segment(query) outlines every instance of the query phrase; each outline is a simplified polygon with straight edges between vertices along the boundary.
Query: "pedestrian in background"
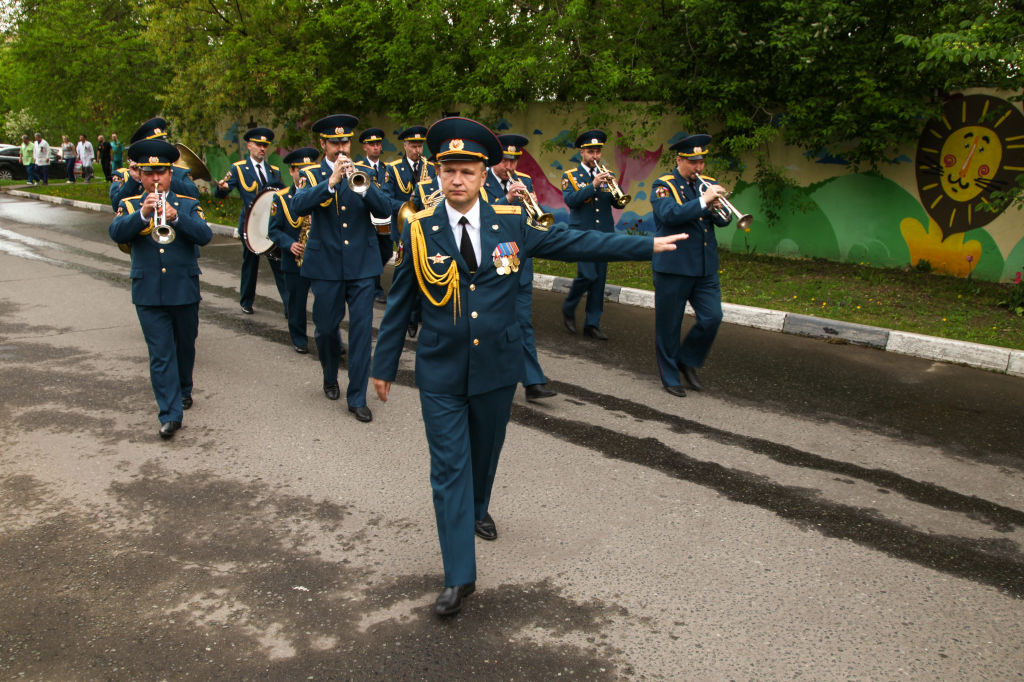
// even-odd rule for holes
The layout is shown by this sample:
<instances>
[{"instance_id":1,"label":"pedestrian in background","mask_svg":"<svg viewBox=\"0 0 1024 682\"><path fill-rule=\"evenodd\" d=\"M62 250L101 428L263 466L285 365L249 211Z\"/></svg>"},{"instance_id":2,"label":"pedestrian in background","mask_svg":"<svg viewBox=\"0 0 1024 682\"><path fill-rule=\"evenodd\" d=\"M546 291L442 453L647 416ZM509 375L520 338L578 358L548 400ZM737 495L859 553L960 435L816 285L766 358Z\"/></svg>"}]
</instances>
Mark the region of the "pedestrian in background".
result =
<instances>
[{"instance_id":1,"label":"pedestrian in background","mask_svg":"<svg viewBox=\"0 0 1024 682\"><path fill-rule=\"evenodd\" d=\"M122 168L124 163L124 144L119 141L117 133L112 133L110 142L111 154L111 163L114 170Z\"/></svg>"},{"instance_id":2,"label":"pedestrian in background","mask_svg":"<svg viewBox=\"0 0 1024 682\"><path fill-rule=\"evenodd\" d=\"M111 182L111 144L107 142L103 134L98 134L97 141L96 150L101 162L101 166L106 182Z\"/></svg>"},{"instance_id":3,"label":"pedestrian in background","mask_svg":"<svg viewBox=\"0 0 1024 682\"><path fill-rule=\"evenodd\" d=\"M50 146L40 132L35 132L34 137L33 149L36 171L40 180L42 185L48 185L48 180L50 156Z\"/></svg>"},{"instance_id":4,"label":"pedestrian in background","mask_svg":"<svg viewBox=\"0 0 1024 682\"><path fill-rule=\"evenodd\" d=\"M60 159L64 162L66 170L66 183L73 183L76 181L75 168L77 157L76 145L71 142L68 135L62 135L62 141L60 149Z\"/></svg>"},{"instance_id":5,"label":"pedestrian in background","mask_svg":"<svg viewBox=\"0 0 1024 682\"><path fill-rule=\"evenodd\" d=\"M92 167L95 156L94 148L91 143L84 134L80 134L76 150L82 165L82 177L85 182L89 183L93 177L93 171Z\"/></svg>"},{"instance_id":6,"label":"pedestrian in background","mask_svg":"<svg viewBox=\"0 0 1024 682\"><path fill-rule=\"evenodd\" d=\"M35 168L33 147L27 134L22 134L22 143L20 147L20 161L22 165L26 167L26 179L28 185L36 185L35 176Z\"/></svg>"}]
</instances>

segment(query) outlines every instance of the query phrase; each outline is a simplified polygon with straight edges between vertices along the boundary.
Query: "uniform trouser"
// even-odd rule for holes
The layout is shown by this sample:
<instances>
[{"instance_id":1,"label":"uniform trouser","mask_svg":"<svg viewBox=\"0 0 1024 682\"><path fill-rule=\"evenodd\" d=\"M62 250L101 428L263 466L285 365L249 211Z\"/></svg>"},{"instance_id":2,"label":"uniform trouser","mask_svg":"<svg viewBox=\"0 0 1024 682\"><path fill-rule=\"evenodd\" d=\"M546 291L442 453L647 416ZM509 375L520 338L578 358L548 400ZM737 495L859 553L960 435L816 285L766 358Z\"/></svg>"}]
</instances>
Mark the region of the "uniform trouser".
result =
<instances>
[{"instance_id":1,"label":"uniform trouser","mask_svg":"<svg viewBox=\"0 0 1024 682\"><path fill-rule=\"evenodd\" d=\"M341 343L339 326L344 317L346 304L350 314L348 341L348 376L349 382L346 394L348 405L354 407L366 406L366 394L370 373L374 284L373 277L349 280L311 280L311 287L314 294L313 317L318 355L322 366L324 386L337 384L341 353Z\"/></svg>"},{"instance_id":2,"label":"uniform trouser","mask_svg":"<svg viewBox=\"0 0 1024 682\"><path fill-rule=\"evenodd\" d=\"M522 260L519 271L520 285L516 299L516 316L520 326L523 345L525 364L525 377L523 385L545 384L547 380L538 361L534 332L532 324L532 309L533 275L532 259L527 258Z\"/></svg>"},{"instance_id":3,"label":"uniform trouser","mask_svg":"<svg viewBox=\"0 0 1024 682\"><path fill-rule=\"evenodd\" d=\"M299 347L308 347L307 322L307 303L311 280L302 276L297 272L288 272L282 271L281 275L284 281L287 294L287 311L289 335L294 346Z\"/></svg>"},{"instance_id":4,"label":"uniform trouser","mask_svg":"<svg viewBox=\"0 0 1024 682\"><path fill-rule=\"evenodd\" d=\"M377 235L382 266L386 264L391 258L393 254L393 244L389 234L379 234ZM384 290L382 284L381 276L379 274L375 280L375 295L383 294Z\"/></svg>"},{"instance_id":5,"label":"uniform trouser","mask_svg":"<svg viewBox=\"0 0 1024 682\"><path fill-rule=\"evenodd\" d=\"M198 303L175 306L155 306L135 305L149 353L151 382L159 410L160 422L182 421L182 398L191 395L193 387L192 375L195 359L195 342L198 332Z\"/></svg>"},{"instance_id":6,"label":"uniform trouser","mask_svg":"<svg viewBox=\"0 0 1024 682\"><path fill-rule=\"evenodd\" d=\"M664 386L680 386L680 367L684 365L694 367L702 366L710 350L722 320L721 291L718 273L697 277L654 272L656 327L656 357L660 376ZM696 322L680 344L681 329L687 300L694 309Z\"/></svg>"},{"instance_id":7,"label":"uniform trouser","mask_svg":"<svg viewBox=\"0 0 1024 682\"><path fill-rule=\"evenodd\" d=\"M253 307L256 291L258 272L261 257L248 249L243 241L242 248L243 254L242 258L240 288L240 304L244 307ZM288 304L287 289L280 267L280 261L268 259L284 308L284 313L287 317Z\"/></svg>"},{"instance_id":8,"label":"uniform trouser","mask_svg":"<svg viewBox=\"0 0 1024 682\"><path fill-rule=\"evenodd\" d=\"M603 311L604 293L607 271L607 262L578 262L577 267L578 273L571 286L563 305L563 313L569 316L574 316L575 310L583 296L587 295L586 311L584 327L592 327L599 328L601 315Z\"/></svg>"},{"instance_id":9,"label":"uniform trouser","mask_svg":"<svg viewBox=\"0 0 1024 682\"><path fill-rule=\"evenodd\" d=\"M516 386L512 385L474 396L441 394L420 390L421 407L431 459L431 482L437 527L445 573L444 586L462 585L476 580L474 523L487 515L492 487L509 417Z\"/></svg>"}]
</instances>

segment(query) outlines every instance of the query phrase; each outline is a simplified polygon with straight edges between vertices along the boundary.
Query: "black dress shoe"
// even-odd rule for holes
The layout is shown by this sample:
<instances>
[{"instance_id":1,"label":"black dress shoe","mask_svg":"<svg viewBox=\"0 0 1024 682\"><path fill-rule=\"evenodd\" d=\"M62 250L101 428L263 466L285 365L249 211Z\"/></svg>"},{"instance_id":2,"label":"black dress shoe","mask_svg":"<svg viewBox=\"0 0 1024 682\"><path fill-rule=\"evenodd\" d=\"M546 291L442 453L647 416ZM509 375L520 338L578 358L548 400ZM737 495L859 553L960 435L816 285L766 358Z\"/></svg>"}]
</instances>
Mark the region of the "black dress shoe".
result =
<instances>
[{"instance_id":1,"label":"black dress shoe","mask_svg":"<svg viewBox=\"0 0 1024 682\"><path fill-rule=\"evenodd\" d=\"M376 294L374 298L375 302L380 303L386 303L387 299L387 295L382 292L377 294Z\"/></svg>"},{"instance_id":2,"label":"black dress shoe","mask_svg":"<svg viewBox=\"0 0 1024 682\"><path fill-rule=\"evenodd\" d=\"M475 534L483 540L492 541L497 539L497 532L495 524L489 513L488 512L483 519L475 521Z\"/></svg>"},{"instance_id":3,"label":"black dress shoe","mask_svg":"<svg viewBox=\"0 0 1024 682\"><path fill-rule=\"evenodd\" d=\"M451 587L446 586L439 595L435 603L435 613L439 616L446 616L455 614L461 609L463 598L471 594L475 591L475 581L467 584Z\"/></svg>"},{"instance_id":4,"label":"black dress shoe","mask_svg":"<svg viewBox=\"0 0 1024 682\"><path fill-rule=\"evenodd\" d=\"M570 334L576 334L577 330L573 316L563 312L563 320L565 327Z\"/></svg>"},{"instance_id":5,"label":"black dress shoe","mask_svg":"<svg viewBox=\"0 0 1024 682\"><path fill-rule=\"evenodd\" d=\"M250 315L254 314L254 309L250 306L240 305L241 309L243 313Z\"/></svg>"},{"instance_id":6,"label":"black dress shoe","mask_svg":"<svg viewBox=\"0 0 1024 682\"><path fill-rule=\"evenodd\" d=\"M590 338L598 340L605 341L609 338L599 330L599 328L593 326L589 326L584 328L584 336Z\"/></svg>"},{"instance_id":7,"label":"black dress shoe","mask_svg":"<svg viewBox=\"0 0 1024 682\"><path fill-rule=\"evenodd\" d=\"M407 333L409 338L415 338L418 332L419 324L415 322L408 324Z\"/></svg>"},{"instance_id":8,"label":"black dress shoe","mask_svg":"<svg viewBox=\"0 0 1024 682\"><path fill-rule=\"evenodd\" d=\"M669 386L665 384L664 389L671 394L677 397L686 397L686 391L682 386L676 385Z\"/></svg>"},{"instance_id":9,"label":"black dress shoe","mask_svg":"<svg viewBox=\"0 0 1024 682\"><path fill-rule=\"evenodd\" d=\"M532 402L543 399L552 397L558 394L553 390L547 388L546 384L533 384L525 387L525 395L527 400Z\"/></svg>"},{"instance_id":10,"label":"black dress shoe","mask_svg":"<svg viewBox=\"0 0 1024 682\"><path fill-rule=\"evenodd\" d=\"M358 421L363 422L368 422L372 421L372 411L366 406L355 407L350 405L347 409L354 414Z\"/></svg>"},{"instance_id":11,"label":"black dress shoe","mask_svg":"<svg viewBox=\"0 0 1024 682\"><path fill-rule=\"evenodd\" d=\"M167 439L172 438L174 434L181 426L181 422L170 421L169 422L163 423L159 431L160 438Z\"/></svg>"},{"instance_id":12,"label":"black dress shoe","mask_svg":"<svg viewBox=\"0 0 1024 682\"><path fill-rule=\"evenodd\" d=\"M184 396L182 399L182 406L183 410L187 410L191 408L193 404L193 400L191 396Z\"/></svg>"},{"instance_id":13,"label":"black dress shoe","mask_svg":"<svg viewBox=\"0 0 1024 682\"><path fill-rule=\"evenodd\" d=\"M294 349L296 353L303 354L308 354L309 352L308 347L306 346L294 346Z\"/></svg>"},{"instance_id":14,"label":"black dress shoe","mask_svg":"<svg viewBox=\"0 0 1024 682\"><path fill-rule=\"evenodd\" d=\"M338 384L334 384L330 385L324 385L323 389L325 394L328 399L333 400L338 400L340 396L340 390Z\"/></svg>"},{"instance_id":15,"label":"black dress shoe","mask_svg":"<svg viewBox=\"0 0 1024 682\"><path fill-rule=\"evenodd\" d=\"M684 379L691 388L697 391L703 390L703 386L698 379L695 368L690 366L682 365L681 370Z\"/></svg>"}]
</instances>

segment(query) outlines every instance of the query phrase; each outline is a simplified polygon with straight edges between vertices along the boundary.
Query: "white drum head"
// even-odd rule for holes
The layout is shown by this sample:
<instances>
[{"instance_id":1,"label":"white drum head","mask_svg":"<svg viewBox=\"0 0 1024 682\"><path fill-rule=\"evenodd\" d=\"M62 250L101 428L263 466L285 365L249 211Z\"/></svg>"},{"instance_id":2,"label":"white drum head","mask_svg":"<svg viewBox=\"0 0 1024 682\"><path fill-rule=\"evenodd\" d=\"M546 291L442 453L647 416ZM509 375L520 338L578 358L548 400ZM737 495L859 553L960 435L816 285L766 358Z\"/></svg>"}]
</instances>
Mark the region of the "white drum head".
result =
<instances>
[{"instance_id":1,"label":"white drum head","mask_svg":"<svg viewBox=\"0 0 1024 682\"><path fill-rule=\"evenodd\" d=\"M269 226L275 191L271 190L265 190L256 198L250 208L246 218L244 237L246 245L252 252L261 255L267 253L275 246L269 237Z\"/></svg>"}]
</instances>

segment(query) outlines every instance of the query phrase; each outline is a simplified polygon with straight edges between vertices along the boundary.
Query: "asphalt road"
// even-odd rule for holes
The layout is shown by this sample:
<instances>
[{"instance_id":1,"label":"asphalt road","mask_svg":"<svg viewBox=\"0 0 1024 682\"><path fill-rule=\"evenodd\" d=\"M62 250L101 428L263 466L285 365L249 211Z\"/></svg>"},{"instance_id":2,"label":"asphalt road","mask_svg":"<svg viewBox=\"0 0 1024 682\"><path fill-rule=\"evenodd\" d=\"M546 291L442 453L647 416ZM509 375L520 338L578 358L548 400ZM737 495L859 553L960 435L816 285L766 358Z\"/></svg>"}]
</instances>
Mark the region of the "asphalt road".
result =
<instances>
[{"instance_id":1,"label":"asphalt road","mask_svg":"<svg viewBox=\"0 0 1024 682\"><path fill-rule=\"evenodd\" d=\"M534 318L542 364L559 396L537 406L517 397L491 504L499 541L478 544L479 587L456 618L440 622L430 609L442 582L423 430L411 370L416 344L410 343L388 405L369 397L375 421L364 425L322 395L318 362L291 351L269 269L263 265L255 316L241 315L236 298L240 243L219 237L202 251L203 295L193 407L173 441L160 441L142 334L128 295L127 260L105 236L109 216L0 195L0 677L11 679L693 679L1020 679L1024 673L1024 470L1024 380L856 347L725 325L702 376L709 390L679 400L662 391L653 364L653 311L608 304L603 324L608 343L572 337L561 328L558 295L538 291Z\"/></svg>"}]
</instances>

